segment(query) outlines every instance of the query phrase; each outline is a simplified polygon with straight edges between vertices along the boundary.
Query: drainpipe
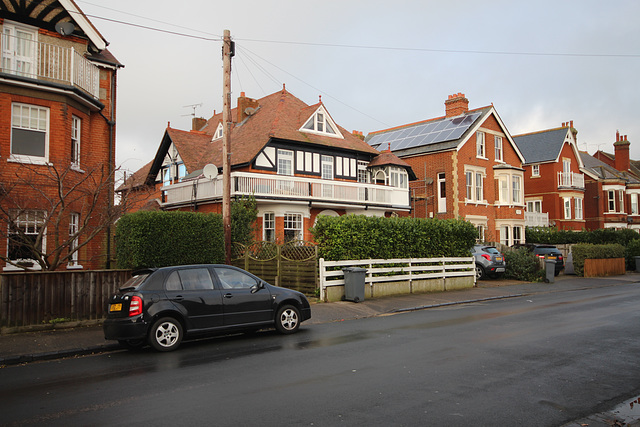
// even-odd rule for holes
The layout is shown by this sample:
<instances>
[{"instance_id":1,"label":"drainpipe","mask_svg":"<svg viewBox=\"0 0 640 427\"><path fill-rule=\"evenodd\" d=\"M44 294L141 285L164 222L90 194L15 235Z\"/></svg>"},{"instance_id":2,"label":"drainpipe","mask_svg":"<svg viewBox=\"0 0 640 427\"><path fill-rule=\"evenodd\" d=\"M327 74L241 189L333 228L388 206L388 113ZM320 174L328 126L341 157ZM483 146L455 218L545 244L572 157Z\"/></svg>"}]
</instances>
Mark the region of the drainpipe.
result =
<instances>
[{"instance_id":1,"label":"drainpipe","mask_svg":"<svg viewBox=\"0 0 640 427\"><path fill-rule=\"evenodd\" d=\"M109 128L109 143L108 160L109 176L113 177L115 166L114 167L113 149L115 144L114 139L115 133L114 129L116 123L114 119L115 107L115 81L117 68L114 67L111 77L110 88L110 96L111 94L109 118L108 118L100 111L99 113L105 120ZM106 269L111 269L111 234L112 228L110 223L107 227L107 252ZM113 195L114 189L110 184L108 187L108 206L110 212L113 205Z\"/></svg>"}]
</instances>

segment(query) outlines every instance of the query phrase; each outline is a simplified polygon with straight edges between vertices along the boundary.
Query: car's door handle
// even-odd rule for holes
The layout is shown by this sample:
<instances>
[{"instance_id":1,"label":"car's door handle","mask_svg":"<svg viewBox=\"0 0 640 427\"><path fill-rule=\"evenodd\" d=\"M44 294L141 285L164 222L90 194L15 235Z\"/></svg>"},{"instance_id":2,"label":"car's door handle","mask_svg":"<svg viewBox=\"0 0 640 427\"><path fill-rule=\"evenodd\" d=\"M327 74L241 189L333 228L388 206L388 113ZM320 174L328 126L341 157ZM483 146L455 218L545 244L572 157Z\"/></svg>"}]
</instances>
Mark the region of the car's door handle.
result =
<instances>
[{"instance_id":1,"label":"car's door handle","mask_svg":"<svg viewBox=\"0 0 640 427\"><path fill-rule=\"evenodd\" d=\"M234 295L230 293L226 293L225 295L224 293L224 298L232 298L233 296Z\"/></svg>"},{"instance_id":2,"label":"car's door handle","mask_svg":"<svg viewBox=\"0 0 640 427\"><path fill-rule=\"evenodd\" d=\"M174 301L182 301L184 299L183 296L177 295L179 296L177 296L171 299Z\"/></svg>"}]
</instances>

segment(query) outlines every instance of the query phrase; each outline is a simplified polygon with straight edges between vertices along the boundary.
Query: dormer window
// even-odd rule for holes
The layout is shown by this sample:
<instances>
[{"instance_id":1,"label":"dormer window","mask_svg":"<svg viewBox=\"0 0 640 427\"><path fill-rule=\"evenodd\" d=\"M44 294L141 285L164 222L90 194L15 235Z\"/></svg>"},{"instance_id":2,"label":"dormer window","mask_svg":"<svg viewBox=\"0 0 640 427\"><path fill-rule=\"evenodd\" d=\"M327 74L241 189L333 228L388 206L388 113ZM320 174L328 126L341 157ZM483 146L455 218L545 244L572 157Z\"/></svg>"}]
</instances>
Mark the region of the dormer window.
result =
<instances>
[{"instance_id":1,"label":"dormer window","mask_svg":"<svg viewBox=\"0 0 640 427\"><path fill-rule=\"evenodd\" d=\"M342 135L338 132L337 127L328 114L322 105L307 121L300 130L306 132L310 132L325 135L342 138Z\"/></svg>"},{"instance_id":2,"label":"dormer window","mask_svg":"<svg viewBox=\"0 0 640 427\"><path fill-rule=\"evenodd\" d=\"M218 139L223 137L223 126L220 122L214 134L213 139L214 140Z\"/></svg>"}]
</instances>

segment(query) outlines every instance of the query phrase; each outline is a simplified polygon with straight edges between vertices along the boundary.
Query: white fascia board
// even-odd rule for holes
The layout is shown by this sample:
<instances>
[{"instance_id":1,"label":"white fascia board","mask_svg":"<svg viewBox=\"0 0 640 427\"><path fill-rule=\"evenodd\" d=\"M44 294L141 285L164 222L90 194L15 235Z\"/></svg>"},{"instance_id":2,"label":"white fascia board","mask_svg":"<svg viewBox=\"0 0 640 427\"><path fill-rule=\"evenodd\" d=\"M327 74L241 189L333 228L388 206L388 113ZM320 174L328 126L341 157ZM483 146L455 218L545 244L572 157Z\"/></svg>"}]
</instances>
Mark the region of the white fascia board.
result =
<instances>
[{"instance_id":1,"label":"white fascia board","mask_svg":"<svg viewBox=\"0 0 640 427\"><path fill-rule=\"evenodd\" d=\"M61 5L65 8L72 18L80 27L97 49L101 51L105 49L107 45L106 41L102 37L95 28L92 23L88 20L84 14L72 0L58 0Z\"/></svg>"}]
</instances>

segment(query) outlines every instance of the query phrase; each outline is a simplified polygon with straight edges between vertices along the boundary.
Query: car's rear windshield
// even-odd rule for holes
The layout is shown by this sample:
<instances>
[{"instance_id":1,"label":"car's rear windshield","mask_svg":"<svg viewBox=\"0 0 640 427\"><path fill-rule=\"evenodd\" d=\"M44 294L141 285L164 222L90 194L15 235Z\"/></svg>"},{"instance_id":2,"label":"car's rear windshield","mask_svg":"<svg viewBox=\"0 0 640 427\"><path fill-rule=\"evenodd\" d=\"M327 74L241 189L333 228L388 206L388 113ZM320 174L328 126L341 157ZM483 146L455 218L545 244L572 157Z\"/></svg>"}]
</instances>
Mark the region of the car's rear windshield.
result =
<instances>
[{"instance_id":1,"label":"car's rear windshield","mask_svg":"<svg viewBox=\"0 0 640 427\"><path fill-rule=\"evenodd\" d=\"M555 247L549 246L551 247L537 247L534 251L539 254L543 254L556 253L560 251Z\"/></svg>"},{"instance_id":2,"label":"car's rear windshield","mask_svg":"<svg viewBox=\"0 0 640 427\"><path fill-rule=\"evenodd\" d=\"M149 274L141 274L130 278L120 289L137 289L138 286L147 278Z\"/></svg>"},{"instance_id":3,"label":"car's rear windshield","mask_svg":"<svg viewBox=\"0 0 640 427\"><path fill-rule=\"evenodd\" d=\"M483 247L482 250L488 253L495 254L499 254L500 252L494 247Z\"/></svg>"}]
</instances>

